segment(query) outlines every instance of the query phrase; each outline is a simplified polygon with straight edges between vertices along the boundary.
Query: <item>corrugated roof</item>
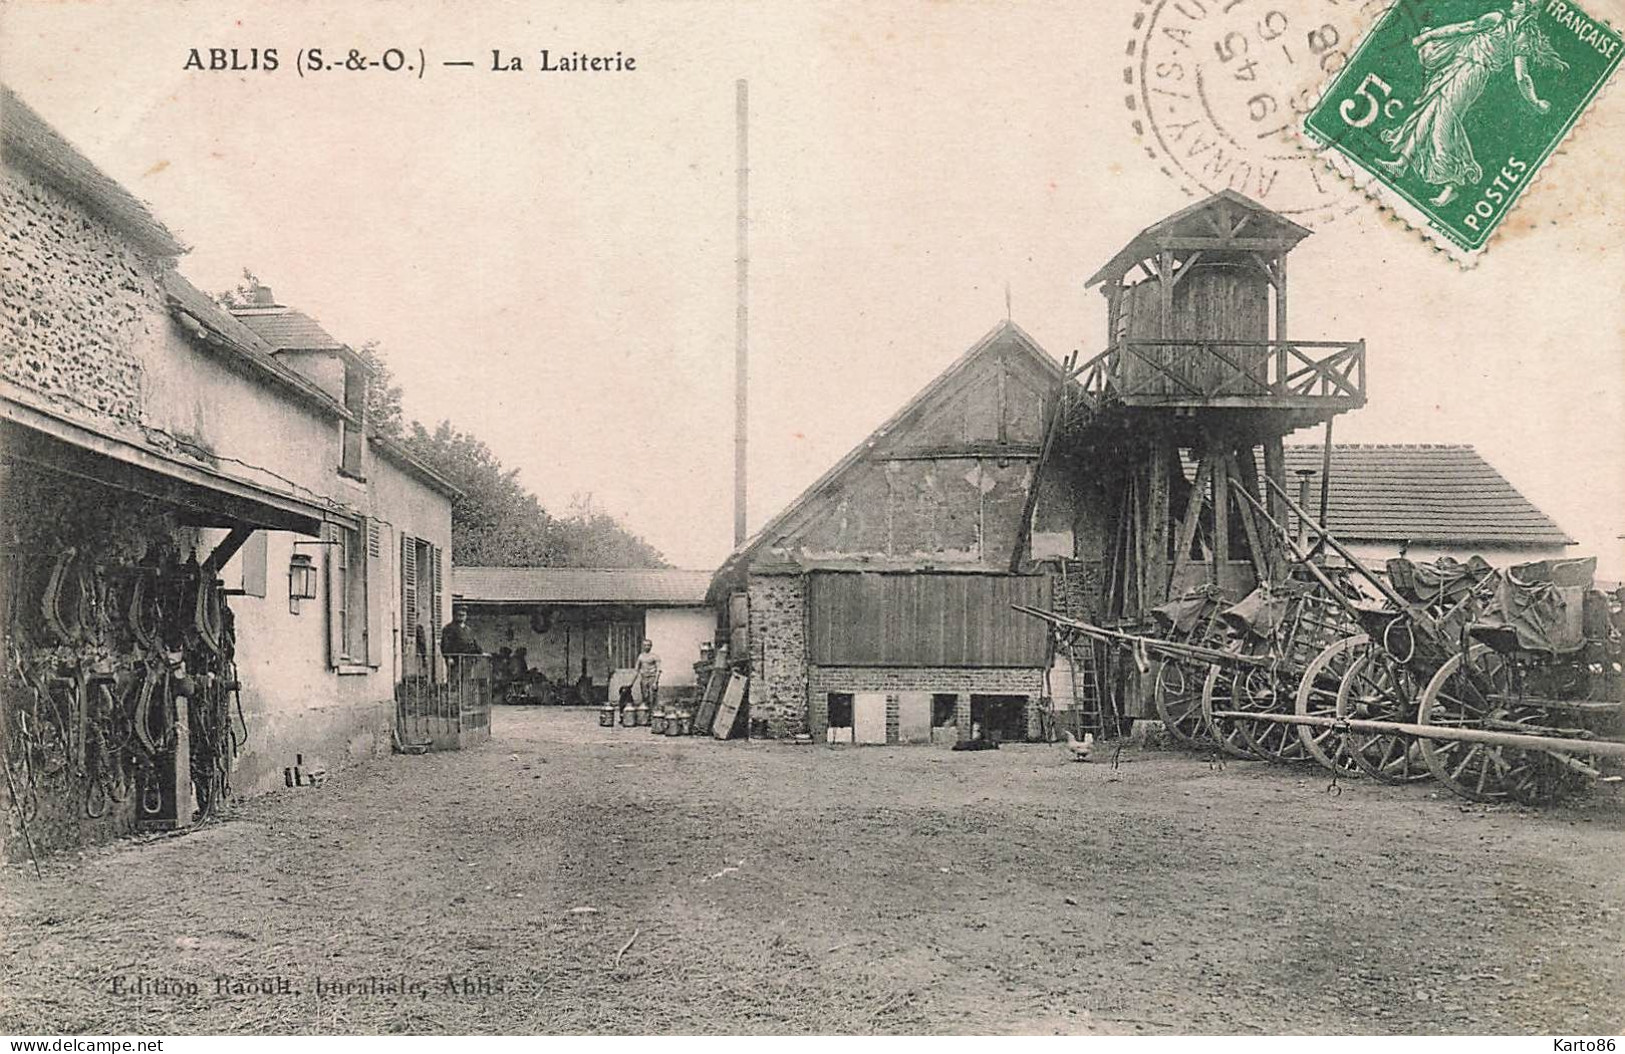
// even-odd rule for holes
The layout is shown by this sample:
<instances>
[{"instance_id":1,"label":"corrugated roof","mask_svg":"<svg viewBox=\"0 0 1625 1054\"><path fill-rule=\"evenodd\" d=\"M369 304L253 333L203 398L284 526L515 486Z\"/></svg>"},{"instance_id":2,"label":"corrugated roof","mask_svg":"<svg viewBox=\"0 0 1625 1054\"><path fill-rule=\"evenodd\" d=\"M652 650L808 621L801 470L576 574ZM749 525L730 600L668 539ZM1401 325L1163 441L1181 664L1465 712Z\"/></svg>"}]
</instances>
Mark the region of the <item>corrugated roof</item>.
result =
<instances>
[{"instance_id":1,"label":"corrugated roof","mask_svg":"<svg viewBox=\"0 0 1625 1054\"><path fill-rule=\"evenodd\" d=\"M1334 444L1327 527L1341 539L1439 544L1465 544L1515 546L1548 546L1574 544L1574 540L1513 486L1470 445ZM1296 498L1296 471L1309 468L1317 472L1311 487L1312 500L1318 504L1321 446L1288 446L1285 451L1290 490Z\"/></svg>"},{"instance_id":2,"label":"corrugated roof","mask_svg":"<svg viewBox=\"0 0 1625 1054\"><path fill-rule=\"evenodd\" d=\"M488 602L582 604L605 603L657 606L702 606L711 578L711 572L674 569L617 569L550 567L490 567L472 566L453 568L453 593L458 599L474 602Z\"/></svg>"},{"instance_id":3,"label":"corrugated roof","mask_svg":"<svg viewBox=\"0 0 1625 1054\"><path fill-rule=\"evenodd\" d=\"M273 312L251 309L232 311L233 316L276 350L345 350L345 346L329 334L312 317L293 309L283 309Z\"/></svg>"}]
</instances>

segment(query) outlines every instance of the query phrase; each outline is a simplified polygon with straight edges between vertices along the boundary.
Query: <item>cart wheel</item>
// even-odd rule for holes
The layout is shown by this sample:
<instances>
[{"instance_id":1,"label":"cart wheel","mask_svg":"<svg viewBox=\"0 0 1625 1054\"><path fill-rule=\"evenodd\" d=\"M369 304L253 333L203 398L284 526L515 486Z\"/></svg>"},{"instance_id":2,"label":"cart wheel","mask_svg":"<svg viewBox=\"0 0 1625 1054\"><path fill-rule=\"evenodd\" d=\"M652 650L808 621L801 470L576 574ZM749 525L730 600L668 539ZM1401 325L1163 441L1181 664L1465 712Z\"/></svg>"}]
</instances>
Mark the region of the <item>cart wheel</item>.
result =
<instances>
[{"instance_id":1,"label":"cart wheel","mask_svg":"<svg viewBox=\"0 0 1625 1054\"><path fill-rule=\"evenodd\" d=\"M1512 712L1512 669L1505 657L1483 644L1474 644L1467 652L1454 654L1439 668L1421 697L1418 724L1471 728L1517 719ZM1540 790L1526 750L1483 743L1421 739L1421 751L1432 774L1458 795L1473 801L1490 802L1512 798L1514 788L1534 798Z\"/></svg>"},{"instance_id":2,"label":"cart wheel","mask_svg":"<svg viewBox=\"0 0 1625 1054\"><path fill-rule=\"evenodd\" d=\"M1383 648L1368 649L1349 667L1337 690L1336 715L1341 718L1413 723L1416 719L1418 686L1408 667L1400 664ZM1395 784L1418 782L1433 778L1422 752L1422 740L1403 734L1377 734L1352 732L1347 735L1347 748L1362 772L1381 782Z\"/></svg>"},{"instance_id":3,"label":"cart wheel","mask_svg":"<svg viewBox=\"0 0 1625 1054\"><path fill-rule=\"evenodd\" d=\"M1287 714L1289 688L1274 671L1259 668L1238 672L1232 687L1233 709L1275 714ZM1237 719L1233 723L1248 748L1257 756L1276 762L1302 761L1305 755L1296 727L1283 723Z\"/></svg>"},{"instance_id":4,"label":"cart wheel","mask_svg":"<svg viewBox=\"0 0 1625 1054\"><path fill-rule=\"evenodd\" d=\"M1203 684L1201 702L1203 718L1209 740L1226 753L1238 758L1255 759L1260 756L1251 749L1234 721L1214 717L1214 710L1235 708L1233 700L1237 670L1212 663Z\"/></svg>"},{"instance_id":5,"label":"cart wheel","mask_svg":"<svg viewBox=\"0 0 1625 1054\"><path fill-rule=\"evenodd\" d=\"M1165 659L1159 664L1154 684L1154 700L1157 713L1166 728L1177 741L1189 746L1201 746L1207 744L1207 729L1202 704L1202 667Z\"/></svg>"},{"instance_id":6,"label":"cart wheel","mask_svg":"<svg viewBox=\"0 0 1625 1054\"><path fill-rule=\"evenodd\" d=\"M1337 703L1340 686L1348 671L1370 648L1370 638L1364 634L1357 634L1331 644L1312 660L1299 682L1294 708L1298 715L1330 717L1338 714ZM1361 771L1350 748L1349 737L1336 729L1301 726L1296 731L1303 749L1323 767L1341 777L1357 776Z\"/></svg>"},{"instance_id":7,"label":"cart wheel","mask_svg":"<svg viewBox=\"0 0 1625 1054\"><path fill-rule=\"evenodd\" d=\"M1598 767L1600 759L1594 755L1557 754L1539 750L1509 750L1508 755L1509 770L1505 783L1508 796L1523 805L1540 807L1555 804L1585 791L1591 786L1589 778L1565 763L1562 757L1569 757L1593 769ZM1515 709L1510 719L1518 722L1544 724L1550 719L1550 712L1537 707L1520 707Z\"/></svg>"}]
</instances>

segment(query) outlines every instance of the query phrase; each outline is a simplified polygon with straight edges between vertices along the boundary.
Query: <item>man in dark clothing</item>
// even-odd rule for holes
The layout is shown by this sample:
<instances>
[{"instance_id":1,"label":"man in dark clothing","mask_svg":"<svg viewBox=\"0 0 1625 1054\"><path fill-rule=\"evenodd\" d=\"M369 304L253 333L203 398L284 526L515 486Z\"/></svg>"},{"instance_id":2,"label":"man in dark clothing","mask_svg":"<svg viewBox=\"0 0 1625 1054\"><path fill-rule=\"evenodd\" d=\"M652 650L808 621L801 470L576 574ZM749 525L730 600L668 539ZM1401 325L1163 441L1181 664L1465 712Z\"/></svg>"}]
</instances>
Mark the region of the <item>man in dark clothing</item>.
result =
<instances>
[{"instance_id":1,"label":"man in dark clothing","mask_svg":"<svg viewBox=\"0 0 1625 1054\"><path fill-rule=\"evenodd\" d=\"M454 620L443 628L441 639L441 651L446 656L479 654L483 651L468 624L468 614L466 608L460 608L455 611Z\"/></svg>"}]
</instances>

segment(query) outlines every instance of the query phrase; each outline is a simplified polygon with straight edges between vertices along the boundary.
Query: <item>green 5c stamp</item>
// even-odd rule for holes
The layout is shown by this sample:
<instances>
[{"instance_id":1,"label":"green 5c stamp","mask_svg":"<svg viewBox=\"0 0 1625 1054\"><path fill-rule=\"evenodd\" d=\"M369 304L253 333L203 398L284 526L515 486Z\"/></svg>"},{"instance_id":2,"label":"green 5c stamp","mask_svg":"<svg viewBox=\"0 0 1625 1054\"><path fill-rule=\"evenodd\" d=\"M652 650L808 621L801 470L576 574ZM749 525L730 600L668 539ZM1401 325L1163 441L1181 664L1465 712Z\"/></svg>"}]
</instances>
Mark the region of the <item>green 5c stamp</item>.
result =
<instances>
[{"instance_id":1,"label":"green 5c stamp","mask_svg":"<svg viewBox=\"0 0 1625 1054\"><path fill-rule=\"evenodd\" d=\"M1605 84L1625 53L1620 35L1569 0L1398 0L1372 27L1348 63L1330 83L1304 123L1309 137L1325 151L1341 155L1367 176L1359 181L1409 219L1419 220L1469 256L1480 251L1519 196Z\"/></svg>"}]
</instances>

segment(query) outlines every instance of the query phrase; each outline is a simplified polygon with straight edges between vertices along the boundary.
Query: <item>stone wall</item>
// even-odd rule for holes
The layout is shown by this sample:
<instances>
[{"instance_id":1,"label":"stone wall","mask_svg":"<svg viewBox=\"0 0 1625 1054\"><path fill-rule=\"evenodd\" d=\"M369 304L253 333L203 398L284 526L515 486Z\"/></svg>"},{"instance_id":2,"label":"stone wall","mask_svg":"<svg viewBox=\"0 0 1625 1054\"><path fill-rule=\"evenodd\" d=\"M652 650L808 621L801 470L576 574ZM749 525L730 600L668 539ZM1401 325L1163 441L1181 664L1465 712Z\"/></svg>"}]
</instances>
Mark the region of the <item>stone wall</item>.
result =
<instances>
[{"instance_id":1,"label":"stone wall","mask_svg":"<svg viewBox=\"0 0 1625 1054\"><path fill-rule=\"evenodd\" d=\"M777 738L807 732L806 578L799 575L750 575L748 587L751 682L749 693L749 716L752 723L765 722L769 736Z\"/></svg>"},{"instance_id":2,"label":"stone wall","mask_svg":"<svg viewBox=\"0 0 1625 1054\"><path fill-rule=\"evenodd\" d=\"M1104 607L1105 569L1100 561L1065 560L1064 565L1059 561L1048 561L1047 566L1051 569L1053 603L1058 614L1087 621L1094 621L1102 616Z\"/></svg>"},{"instance_id":3,"label":"stone wall","mask_svg":"<svg viewBox=\"0 0 1625 1054\"><path fill-rule=\"evenodd\" d=\"M143 368L138 349L153 338L155 322L163 317L163 301L158 282L159 266L119 234L54 189L8 165L0 182L0 246L0 376L77 408L135 426L142 422Z\"/></svg>"}]
</instances>

